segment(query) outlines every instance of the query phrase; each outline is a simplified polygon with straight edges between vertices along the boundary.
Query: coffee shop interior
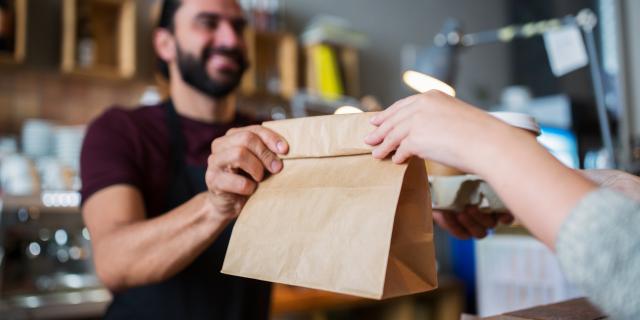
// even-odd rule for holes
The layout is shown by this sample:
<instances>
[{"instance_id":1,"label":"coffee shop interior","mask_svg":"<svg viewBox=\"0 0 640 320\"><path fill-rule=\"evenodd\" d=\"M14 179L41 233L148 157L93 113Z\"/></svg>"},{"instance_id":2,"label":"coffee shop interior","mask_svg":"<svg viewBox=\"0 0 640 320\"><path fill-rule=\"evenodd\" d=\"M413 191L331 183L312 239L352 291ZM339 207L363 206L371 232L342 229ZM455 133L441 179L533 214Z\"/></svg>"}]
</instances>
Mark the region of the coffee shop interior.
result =
<instances>
[{"instance_id":1,"label":"coffee shop interior","mask_svg":"<svg viewBox=\"0 0 640 320\"><path fill-rule=\"evenodd\" d=\"M561 1L469 0L348 0L239 0L248 24L243 35L250 64L234 94L238 110L256 122L355 112L380 112L397 100L425 90L419 80L427 74L448 84L457 98L491 112L515 112L531 116L541 130L537 140L565 165L577 169L618 169L634 174L640 173L640 12L640 2L629 0L565 0ZM92 259L91 237L81 214L80 156L87 126L112 106L138 108L159 103L169 96L168 82L159 74L152 39L159 18L162 0L0 0L0 319L102 319L113 295L98 279ZM435 224L434 239L439 288L427 292L379 300L279 283L272 285L270 319L459 319L463 313L483 317L584 297L580 290L567 281L553 253L517 223L497 226L483 239L459 240ZM434 167L428 170L431 179L452 174Z\"/></svg>"}]
</instances>

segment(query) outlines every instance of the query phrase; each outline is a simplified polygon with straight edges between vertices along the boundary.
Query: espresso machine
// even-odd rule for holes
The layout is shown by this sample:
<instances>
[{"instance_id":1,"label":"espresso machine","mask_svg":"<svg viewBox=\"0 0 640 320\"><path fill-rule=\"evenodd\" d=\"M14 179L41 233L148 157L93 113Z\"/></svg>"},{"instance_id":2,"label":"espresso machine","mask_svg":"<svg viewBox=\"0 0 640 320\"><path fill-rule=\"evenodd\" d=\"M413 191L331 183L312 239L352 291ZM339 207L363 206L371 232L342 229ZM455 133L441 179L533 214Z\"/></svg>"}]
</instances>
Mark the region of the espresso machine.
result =
<instances>
[{"instance_id":1,"label":"espresso machine","mask_svg":"<svg viewBox=\"0 0 640 320\"><path fill-rule=\"evenodd\" d=\"M65 311L77 316L79 307L86 309L91 304L99 314L110 298L109 292L102 288L96 276L92 262L89 231L84 227L79 207L80 195L76 191L58 191L29 196L0 196L0 318L32 319L37 318L48 318L48 315L56 314L65 319ZM71 305L77 310L70 310Z\"/></svg>"}]
</instances>

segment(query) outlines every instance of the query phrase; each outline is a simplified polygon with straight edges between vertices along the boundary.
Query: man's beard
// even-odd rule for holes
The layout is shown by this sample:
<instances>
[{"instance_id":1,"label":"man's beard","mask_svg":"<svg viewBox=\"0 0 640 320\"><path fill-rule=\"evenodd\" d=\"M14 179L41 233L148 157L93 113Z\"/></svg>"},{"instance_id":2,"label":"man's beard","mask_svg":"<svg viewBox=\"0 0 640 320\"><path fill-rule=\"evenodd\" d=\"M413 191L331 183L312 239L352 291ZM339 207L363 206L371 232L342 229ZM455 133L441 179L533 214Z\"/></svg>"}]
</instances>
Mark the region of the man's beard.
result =
<instances>
[{"instance_id":1,"label":"man's beard","mask_svg":"<svg viewBox=\"0 0 640 320\"><path fill-rule=\"evenodd\" d=\"M223 98L230 94L239 84L242 78L243 73L248 68L248 63L243 53L239 49L219 47L219 48L206 47L200 56L200 59L192 54L186 52L177 45L177 63L179 71L183 80L192 87L205 94L217 99ZM238 69L234 71L225 71L226 80L216 80L209 76L206 65L209 58L215 54L223 55L233 60L237 64Z\"/></svg>"}]
</instances>

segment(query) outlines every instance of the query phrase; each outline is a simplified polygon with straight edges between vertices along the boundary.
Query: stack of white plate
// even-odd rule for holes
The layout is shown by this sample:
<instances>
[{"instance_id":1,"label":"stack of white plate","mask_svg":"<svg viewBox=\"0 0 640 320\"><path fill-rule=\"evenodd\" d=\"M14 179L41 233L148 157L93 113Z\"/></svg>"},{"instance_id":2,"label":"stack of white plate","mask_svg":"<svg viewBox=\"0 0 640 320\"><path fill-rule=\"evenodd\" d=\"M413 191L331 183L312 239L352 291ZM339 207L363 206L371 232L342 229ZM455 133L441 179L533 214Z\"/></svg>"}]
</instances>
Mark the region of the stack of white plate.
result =
<instances>
[{"instance_id":1,"label":"stack of white plate","mask_svg":"<svg viewBox=\"0 0 640 320\"><path fill-rule=\"evenodd\" d=\"M22 143L23 153L28 156L35 158L50 155L52 150L51 147L51 140L53 129L53 125L48 121L40 119L29 119L25 121L22 130Z\"/></svg>"},{"instance_id":2,"label":"stack of white plate","mask_svg":"<svg viewBox=\"0 0 640 320\"><path fill-rule=\"evenodd\" d=\"M17 142L16 138L8 136L4 136L6 137L0 137L0 158L2 158L2 156L14 154L18 152L17 143Z\"/></svg>"},{"instance_id":3,"label":"stack of white plate","mask_svg":"<svg viewBox=\"0 0 640 320\"><path fill-rule=\"evenodd\" d=\"M35 162L36 168L40 178L40 189L44 191L53 190L63 190L67 189L65 182L64 170L59 160L53 157L40 157Z\"/></svg>"},{"instance_id":4,"label":"stack of white plate","mask_svg":"<svg viewBox=\"0 0 640 320\"><path fill-rule=\"evenodd\" d=\"M77 171L79 168L80 155L85 131L85 126L60 126L55 129L54 136L54 155L62 164L68 166Z\"/></svg>"},{"instance_id":5,"label":"stack of white plate","mask_svg":"<svg viewBox=\"0 0 640 320\"><path fill-rule=\"evenodd\" d=\"M4 194L22 196L33 194L37 188L37 179L35 175L35 170L31 161L28 157L17 154L13 154L3 158L0 167L0 188Z\"/></svg>"}]
</instances>

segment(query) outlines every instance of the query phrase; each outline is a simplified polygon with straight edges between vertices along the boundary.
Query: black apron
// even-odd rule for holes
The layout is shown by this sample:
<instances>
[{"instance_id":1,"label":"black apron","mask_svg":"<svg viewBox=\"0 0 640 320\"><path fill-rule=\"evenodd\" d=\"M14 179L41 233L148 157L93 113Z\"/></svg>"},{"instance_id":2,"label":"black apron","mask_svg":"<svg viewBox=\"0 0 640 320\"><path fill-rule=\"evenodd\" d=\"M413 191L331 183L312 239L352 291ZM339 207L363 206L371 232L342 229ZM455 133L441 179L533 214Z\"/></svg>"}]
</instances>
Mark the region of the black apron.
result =
<instances>
[{"instance_id":1,"label":"black apron","mask_svg":"<svg viewBox=\"0 0 640 320\"><path fill-rule=\"evenodd\" d=\"M268 319L271 285L265 282L225 275L220 272L233 226L229 225L207 249L182 271L164 282L129 289L114 294L113 301L106 313L105 319L221 319L225 320ZM184 203L197 194L207 189L204 179L206 167L188 165L185 160L186 147L180 124L180 120L170 100L164 103L171 142L171 162L175 172L167 194L166 212Z\"/></svg>"}]
</instances>

